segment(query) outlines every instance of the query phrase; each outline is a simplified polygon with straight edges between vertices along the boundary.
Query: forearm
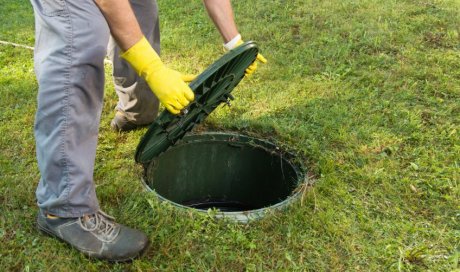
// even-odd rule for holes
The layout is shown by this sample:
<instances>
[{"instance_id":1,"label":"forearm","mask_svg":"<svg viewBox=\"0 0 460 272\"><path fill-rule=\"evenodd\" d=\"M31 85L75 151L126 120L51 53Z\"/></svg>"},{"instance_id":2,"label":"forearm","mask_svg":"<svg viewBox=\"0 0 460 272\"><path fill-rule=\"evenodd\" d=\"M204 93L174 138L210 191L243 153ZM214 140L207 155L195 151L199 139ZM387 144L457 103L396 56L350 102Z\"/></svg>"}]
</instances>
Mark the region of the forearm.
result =
<instances>
[{"instance_id":1,"label":"forearm","mask_svg":"<svg viewBox=\"0 0 460 272\"><path fill-rule=\"evenodd\" d=\"M93 0L99 8L103 14L109 26L112 35L122 50L125 51L131 47L139 41L143 36L143 35L133 11L128 0Z\"/></svg>"},{"instance_id":2,"label":"forearm","mask_svg":"<svg viewBox=\"0 0 460 272\"><path fill-rule=\"evenodd\" d=\"M216 27L220 33L225 43L226 43L236 36L238 32L235 22L232 8L230 0L203 0L204 4L209 15Z\"/></svg>"}]
</instances>

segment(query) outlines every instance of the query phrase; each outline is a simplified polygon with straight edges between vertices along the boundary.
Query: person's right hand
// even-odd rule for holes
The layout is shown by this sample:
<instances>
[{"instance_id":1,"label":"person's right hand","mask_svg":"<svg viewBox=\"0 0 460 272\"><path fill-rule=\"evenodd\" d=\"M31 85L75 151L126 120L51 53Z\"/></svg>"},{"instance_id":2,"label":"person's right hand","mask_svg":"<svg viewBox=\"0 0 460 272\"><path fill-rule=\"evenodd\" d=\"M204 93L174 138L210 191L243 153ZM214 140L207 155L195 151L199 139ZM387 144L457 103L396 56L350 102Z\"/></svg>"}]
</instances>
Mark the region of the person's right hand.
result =
<instances>
[{"instance_id":1,"label":"person's right hand","mask_svg":"<svg viewBox=\"0 0 460 272\"><path fill-rule=\"evenodd\" d=\"M194 93L185 82L194 80L194 76L184 75L174 70L167 68L162 62L160 58L145 38L144 36L142 39L121 55L121 57L128 61L138 74L144 78L153 92L168 111L174 114L179 114L181 110L187 106L194 98Z\"/></svg>"},{"instance_id":2,"label":"person's right hand","mask_svg":"<svg viewBox=\"0 0 460 272\"><path fill-rule=\"evenodd\" d=\"M186 83L185 83L188 79L186 75L183 75L177 71L170 69L163 65L163 68L156 70L152 69L152 71L146 73L145 79L148 84L159 100L165 107L169 111L174 114L179 114L181 110L187 106L194 98L194 94Z\"/></svg>"}]
</instances>

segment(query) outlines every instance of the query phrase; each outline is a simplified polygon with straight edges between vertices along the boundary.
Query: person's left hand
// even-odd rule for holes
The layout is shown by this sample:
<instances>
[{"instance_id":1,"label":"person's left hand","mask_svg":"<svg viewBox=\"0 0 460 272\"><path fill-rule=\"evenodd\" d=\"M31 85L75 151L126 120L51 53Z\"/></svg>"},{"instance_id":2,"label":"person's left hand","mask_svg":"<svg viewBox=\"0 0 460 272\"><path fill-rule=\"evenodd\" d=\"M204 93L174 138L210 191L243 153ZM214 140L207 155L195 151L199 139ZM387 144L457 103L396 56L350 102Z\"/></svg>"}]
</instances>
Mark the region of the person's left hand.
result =
<instances>
[{"instance_id":1,"label":"person's left hand","mask_svg":"<svg viewBox=\"0 0 460 272\"><path fill-rule=\"evenodd\" d=\"M245 75L248 76L252 75L254 73L258 66L257 62L259 61L260 62L264 64L267 63L267 60L262 54L258 53L258 54L255 61L245 70ZM224 47L226 50L230 50L239 46L244 43L239 34L238 36L234 38L237 38L237 41L233 43L231 42L228 43L224 45Z\"/></svg>"},{"instance_id":2,"label":"person's left hand","mask_svg":"<svg viewBox=\"0 0 460 272\"><path fill-rule=\"evenodd\" d=\"M264 64L268 62L267 61L265 57L261 54L259 52L256 59L245 71L245 75L248 76L254 73L257 68L257 61L259 61Z\"/></svg>"}]
</instances>

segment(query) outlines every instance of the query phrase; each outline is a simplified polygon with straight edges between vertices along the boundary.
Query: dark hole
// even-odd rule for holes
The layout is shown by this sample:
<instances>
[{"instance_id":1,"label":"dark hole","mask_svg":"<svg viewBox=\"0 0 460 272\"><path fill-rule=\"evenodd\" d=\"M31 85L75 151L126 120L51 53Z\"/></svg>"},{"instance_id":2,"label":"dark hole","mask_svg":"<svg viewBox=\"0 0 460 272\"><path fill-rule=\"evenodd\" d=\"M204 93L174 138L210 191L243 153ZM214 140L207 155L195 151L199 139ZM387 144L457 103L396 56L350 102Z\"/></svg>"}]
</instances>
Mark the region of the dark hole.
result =
<instances>
[{"instance_id":1,"label":"dark hole","mask_svg":"<svg viewBox=\"0 0 460 272\"><path fill-rule=\"evenodd\" d=\"M148 186L161 196L173 202L193 208L206 210L210 208L216 208L223 212L238 211L248 211L271 206L288 198L296 187L298 180L298 175L292 163L280 154L276 147L270 144L251 141L247 138L218 137L219 139L207 137L201 138L194 136L175 145L162 154L148 165L145 178Z\"/></svg>"}]
</instances>

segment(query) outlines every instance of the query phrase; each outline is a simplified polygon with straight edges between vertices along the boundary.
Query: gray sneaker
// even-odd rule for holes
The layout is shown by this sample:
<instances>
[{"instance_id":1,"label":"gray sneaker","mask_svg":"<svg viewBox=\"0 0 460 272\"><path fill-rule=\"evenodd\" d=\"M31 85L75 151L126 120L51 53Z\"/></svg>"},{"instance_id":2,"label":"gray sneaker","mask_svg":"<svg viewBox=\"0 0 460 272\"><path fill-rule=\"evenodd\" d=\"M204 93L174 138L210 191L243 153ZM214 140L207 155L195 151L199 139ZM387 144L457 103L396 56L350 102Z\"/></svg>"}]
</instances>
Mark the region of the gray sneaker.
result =
<instances>
[{"instance_id":1,"label":"gray sneaker","mask_svg":"<svg viewBox=\"0 0 460 272\"><path fill-rule=\"evenodd\" d=\"M49 218L40 211L37 217L37 225L38 229L45 233L58 238L90 257L117 262L129 261L141 255L149 245L147 236L141 232L116 223L114 218L100 211L93 215L77 218Z\"/></svg>"},{"instance_id":2,"label":"gray sneaker","mask_svg":"<svg viewBox=\"0 0 460 272\"><path fill-rule=\"evenodd\" d=\"M128 131L143 127L148 125L150 124L140 125L128 120L123 114L123 113L117 111L114 118L112 120L110 125L113 130L118 131Z\"/></svg>"}]
</instances>

